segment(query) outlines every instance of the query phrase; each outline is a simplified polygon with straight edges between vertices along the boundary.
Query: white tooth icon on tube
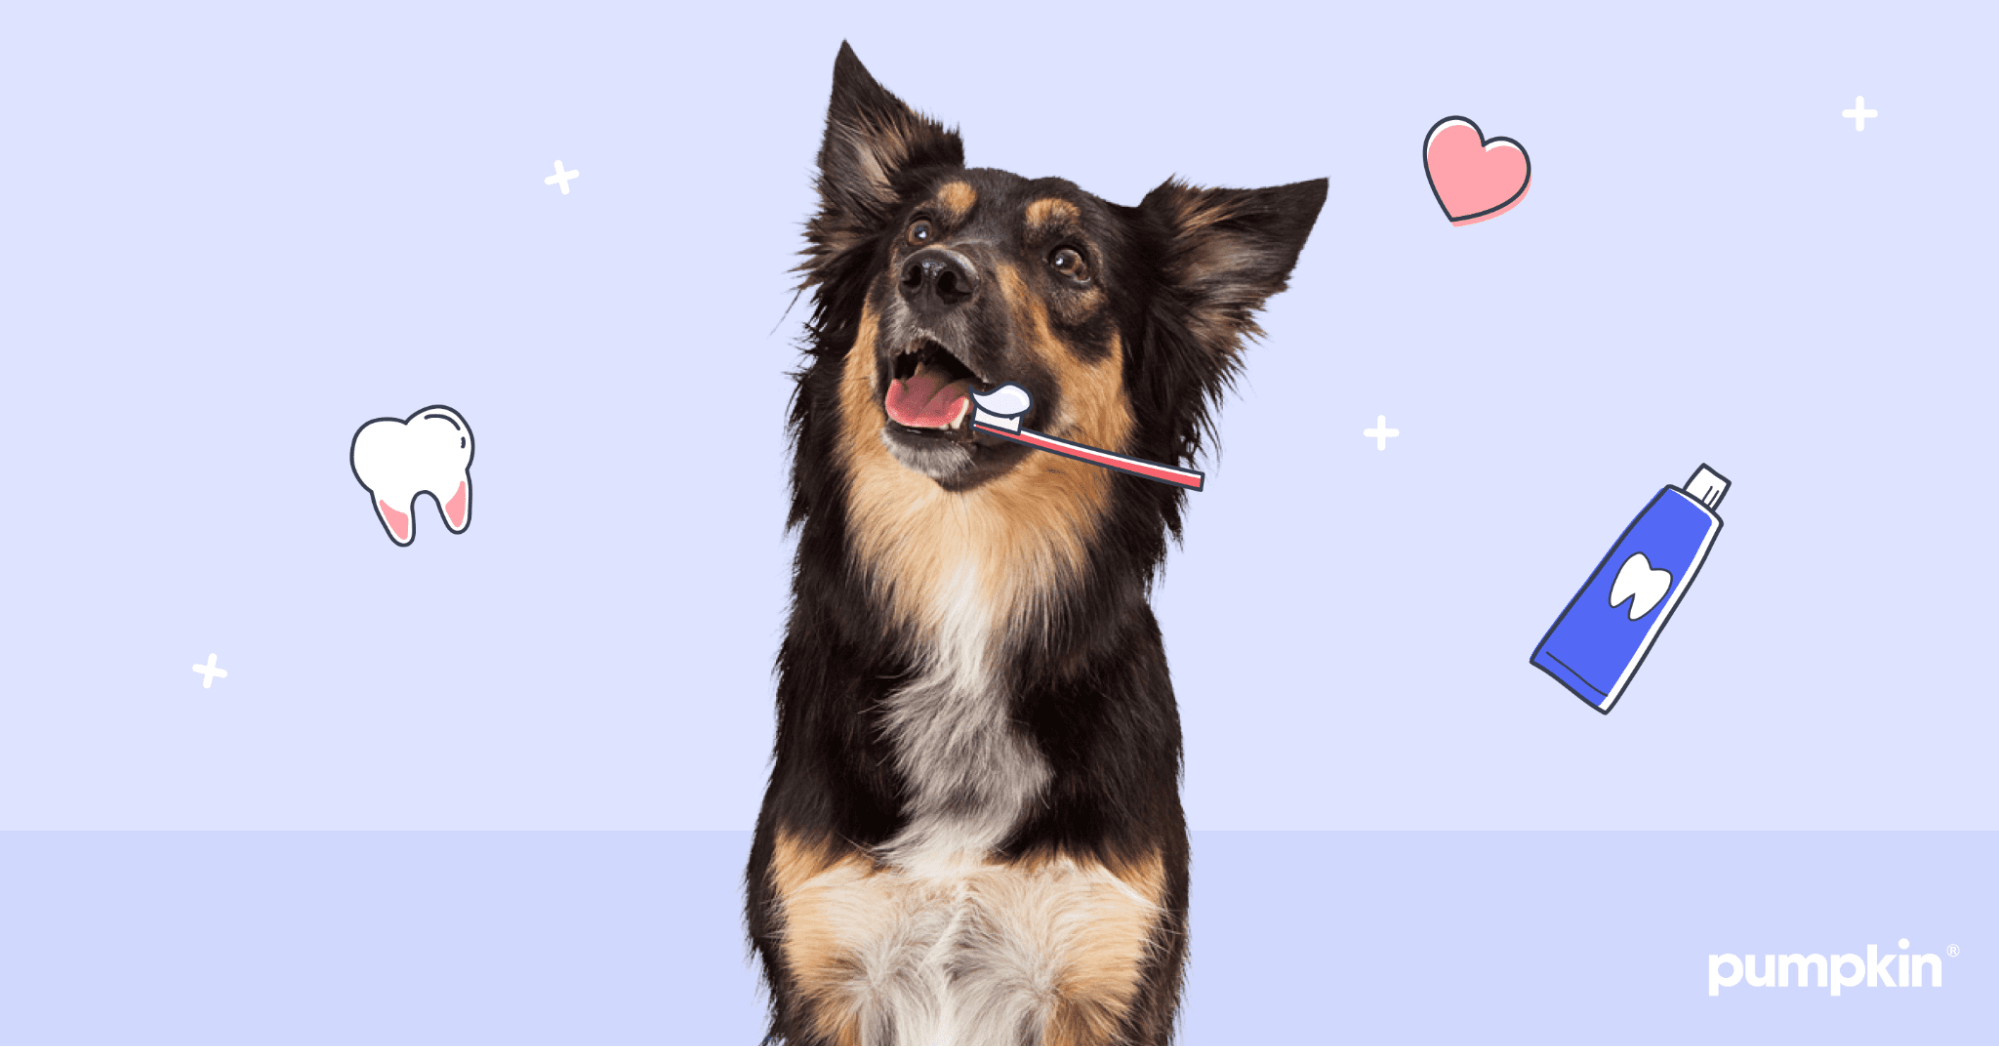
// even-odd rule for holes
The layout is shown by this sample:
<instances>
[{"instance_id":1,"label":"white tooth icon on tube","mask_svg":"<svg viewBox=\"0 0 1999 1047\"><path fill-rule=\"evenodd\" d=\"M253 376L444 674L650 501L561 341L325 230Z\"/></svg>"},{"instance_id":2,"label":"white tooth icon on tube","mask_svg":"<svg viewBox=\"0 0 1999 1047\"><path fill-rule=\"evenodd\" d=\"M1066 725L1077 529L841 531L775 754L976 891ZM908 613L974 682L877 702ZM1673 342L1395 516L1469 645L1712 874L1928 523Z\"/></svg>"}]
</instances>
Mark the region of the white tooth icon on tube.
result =
<instances>
[{"instance_id":1,"label":"white tooth icon on tube","mask_svg":"<svg viewBox=\"0 0 1999 1047\"><path fill-rule=\"evenodd\" d=\"M356 431L350 450L350 464L359 483L369 491L376 516L397 546L408 546L414 539L413 501L418 494L428 492L436 501L449 531L462 534L471 523L472 487L469 471L475 448L472 432L462 416L448 406L434 405L415 412L406 419L380 418L367 422Z\"/></svg>"}]
</instances>

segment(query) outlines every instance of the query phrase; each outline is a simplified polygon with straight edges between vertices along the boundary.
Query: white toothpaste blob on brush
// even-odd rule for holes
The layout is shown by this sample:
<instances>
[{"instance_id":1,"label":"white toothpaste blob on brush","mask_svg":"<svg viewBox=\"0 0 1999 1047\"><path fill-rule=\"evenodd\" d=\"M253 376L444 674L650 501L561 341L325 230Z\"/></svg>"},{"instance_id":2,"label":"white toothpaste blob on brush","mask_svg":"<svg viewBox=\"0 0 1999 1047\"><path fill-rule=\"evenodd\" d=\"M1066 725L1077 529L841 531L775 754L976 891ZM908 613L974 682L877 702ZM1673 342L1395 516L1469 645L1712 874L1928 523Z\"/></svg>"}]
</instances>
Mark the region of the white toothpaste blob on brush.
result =
<instances>
[{"instance_id":1,"label":"white toothpaste blob on brush","mask_svg":"<svg viewBox=\"0 0 1999 1047\"><path fill-rule=\"evenodd\" d=\"M976 407L974 421L996 426L1018 432L1021 418L1032 405L1032 397L1022 386L1008 382L986 393L971 393Z\"/></svg>"}]
</instances>

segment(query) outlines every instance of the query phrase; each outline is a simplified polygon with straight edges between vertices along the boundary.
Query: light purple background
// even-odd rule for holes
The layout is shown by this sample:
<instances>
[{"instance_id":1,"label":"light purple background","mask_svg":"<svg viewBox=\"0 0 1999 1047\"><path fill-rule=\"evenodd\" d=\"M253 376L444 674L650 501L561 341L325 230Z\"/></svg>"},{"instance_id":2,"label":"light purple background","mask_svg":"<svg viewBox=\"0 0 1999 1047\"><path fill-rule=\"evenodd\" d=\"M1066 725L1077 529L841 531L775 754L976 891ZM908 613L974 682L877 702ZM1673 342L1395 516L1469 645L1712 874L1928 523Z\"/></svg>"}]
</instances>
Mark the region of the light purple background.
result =
<instances>
[{"instance_id":1,"label":"light purple background","mask_svg":"<svg viewBox=\"0 0 1999 1047\"><path fill-rule=\"evenodd\" d=\"M1224 443L1158 601L1188 738L1187 808L1197 828L1998 828L1990 672L1994 218L1981 181L1999 162L1986 123L1991 18L1821 11L1524 16L1502 26L1426 8L1415 21L1245 6L1005 16L970 8L875 13L580 10L512 10L18 10L3 47L15 187L6 208L9 379L8 682L0 701L0 825L21 828L746 828L755 816L771 738L771 675L788 589L782 425L802 304L785 315L834 56L844 35L884 83L965 130L970 162L1067 177L1125 203L1169 175L1240 186L1331 176L1334 196L1223 415ZM1648 497L1706 462L1733 479L1715 552L1623 702L1602 719L1527 663L1536 641ZM425 499L412 548L390 544L346 462L356 426L435 403L457 407L478 436L472 528L453 537ZM1537 176L1524 203L1490 223L1451 228L1423 182L1419 144L1437 117L1462 113L1527 145ZM231 676L205 691L188 667L215 651ZM1403 433L1384 453L1359 434L1382 414ZM1860 93L1882 114L1860 132L1838 115ZM557 158L580 173L567 197L541 182Z\"/></svg>"},{"instance_id":2,"label":"light purple background","mask_svg":"<svg viewBox=\"0 0 1999 1047\"><path fill-rule=\"evenodd\" d=\"M1168 175L1243 187L1330 176L1333 197L1222 418L1224 442L1157 600L1188 738L1187 807L1196 829L1995 829L1992 388L1991 10L1974 5L1372 10L1242 4L1079 8L404 6L17 8L0 37L8 192L0 208L0 337L9 396L0 643L0 829L621 829L726 831L658 838L660 876L617 896L704 909L705 937L637 940L703 969L735 938L735 863L762 789L787 580L782 423L803 302L786 314L835 51L846 37L885 85L965 132L969 159L1133 202ZM1196 923L1237 951L1197 952L1191 1014L1230 1015L1208 1037L1333 1038L1292 991L1272 994L1228 956L1277 955L1309 981L1299 912L1382 912L1375 936L1433 928L1424 887L1387 856L1291 856L1277 890L1255 845L1363 850L1374 837L1205 834ZM1819 997L1729 1026L1676 1025L1663 1016L1783 886L1827 876L1808 836L1768 834L1757 889L1672 893L1699 865L1660 842L1643 892L1588 861L1552 950L1604 912L1638 921L1588 947L1646 957L1678 922L1705 911L1717 932L1669 946L1688 983L1620 999L1617 1025L1417 1026L1407 1038L1829 1039L1849 1026ZM1616 712L1600 718L1526 662L1535 643L1637 509L1705 461L1735 481L1711 560ZM464 1007L399 1025L381 993L214 1032L240 1000L201 997L202 966L173 960L200 929L135 920L107 952L160 950L152 968L36 966L69 929L49 924L0 957L53 983L180 999L200 1020L78 1028L79 1039L506 1038ZM473 527L454 537L422 500L413 548L393 548L346 465L357 425L445 402L478 434ZM1831 894L1772 950L1889 943L1932 906L1942 935L1990 927L1991 835L1939 839L1959 872ZM1529 197L1495 222L1450 228L1421 178L1422 133L1456 113L1526 144L1536 175ZM8 904L97 911L59 837L14 838ZM1393 1013L1434 1007L1421 989L1342 996L1353 1039L1394 1040ZM1522 847L1537 870L1562 868L1600 836L1444 843L1474 882L1482 846ZM748 973L730 964L697 1026L748 1039ZM1460 949L1510 949L1503 893L1447 922ZM520 844L570 870L533 883L586 893L602 857L551 835ZM1994 1029L1940 1010L1862 1038L1990 1041ZM182 851L188 882L206 883L257 842L193 836ZM524 895L510 912L529 951L559 945L562 907ZM1590 1007L1604 980L1572 969L1533 1015ZM476 876L487 856L398 857L409 877ZM524 1038L646 1037L679 1025L554 1025ZM322 869L381 860L372 837L328 836ZM443 938L437 964L484 963L478 939ZM188 667L214 651L230 676L206 691ZM1382 414L1402 433L1384 453L1359 434ZM62 1039L64 1025L0 1026L0 1038ZM581 173L567 197L541 182L556 159ZM1838 115L1861 93L1879 114L1860 132ZM402 949L393 905L369 949ZM1253 919L1217 901L1283 903Z\"/></svg>"}]
</instances>

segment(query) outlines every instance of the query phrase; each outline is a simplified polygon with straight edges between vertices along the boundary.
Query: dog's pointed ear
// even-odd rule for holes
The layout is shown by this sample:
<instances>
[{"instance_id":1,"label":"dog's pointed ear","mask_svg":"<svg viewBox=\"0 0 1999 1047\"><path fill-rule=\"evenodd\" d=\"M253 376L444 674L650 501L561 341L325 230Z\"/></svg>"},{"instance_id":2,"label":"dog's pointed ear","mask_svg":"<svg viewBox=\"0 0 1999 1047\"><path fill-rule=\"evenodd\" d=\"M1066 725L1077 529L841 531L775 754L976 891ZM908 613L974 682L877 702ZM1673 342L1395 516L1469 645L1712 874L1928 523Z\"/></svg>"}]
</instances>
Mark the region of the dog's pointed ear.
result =
<instances>
[{"instance_id":1,"label":"dog's pointed ear","mask_svg":"<svg viewBox=\"0 0 1999 1047\"><path fill-rule=\"evenodd\" d=\"M821 200L820 212L808 226L808 260L802 267L809 284L824 278L824 269L841 255L876 232L892 215L899 193L898 180L905 172L936 165L963 166L963 146L958 134L914 111L874 79L845 41L836 59L825 138L819 155L817 187Z\"/></svg>"},{"instance_id":2,"label":"dog's pointed ear","mask_svg":"<svg viewBox=\"0 0 1999 1047\"><path fill-rule=\"evenodd\" d=\"M1269 297L1282 291L1325 201L1329 183L1322 179L1263 189L1199 189L1171 178L1146 196L1138 207L1163 231L1162 275L1182 305L1181 321L1197 341L1216 355L1223 368L1231 368L1241 347L1241 337L1261 335L1254 316Z\"/></svg>"}]
</instances>

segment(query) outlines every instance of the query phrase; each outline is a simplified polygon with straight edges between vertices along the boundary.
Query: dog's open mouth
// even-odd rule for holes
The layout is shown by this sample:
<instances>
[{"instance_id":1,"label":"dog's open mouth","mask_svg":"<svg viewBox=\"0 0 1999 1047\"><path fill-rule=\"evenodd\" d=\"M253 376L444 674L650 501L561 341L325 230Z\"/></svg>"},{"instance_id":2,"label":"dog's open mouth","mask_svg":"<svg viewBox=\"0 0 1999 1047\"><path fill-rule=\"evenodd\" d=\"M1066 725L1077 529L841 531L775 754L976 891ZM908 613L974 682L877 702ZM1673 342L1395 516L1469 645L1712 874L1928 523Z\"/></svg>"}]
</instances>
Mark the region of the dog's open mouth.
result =
<instances>
[{"instance_id":1,"label":"dog's open mouth","mask_svg":"<svg viewBox=\"0 0 1999 1047\"><path fill-rule=\"evenodd\" d=\"M926 339L916 347L898 354L893 361L890 383L884 398L884 408L890 419L906 428L962 437L969 434L972 405L970 394L977 375L937 342Z\"/></svg>"}]
</instances>

